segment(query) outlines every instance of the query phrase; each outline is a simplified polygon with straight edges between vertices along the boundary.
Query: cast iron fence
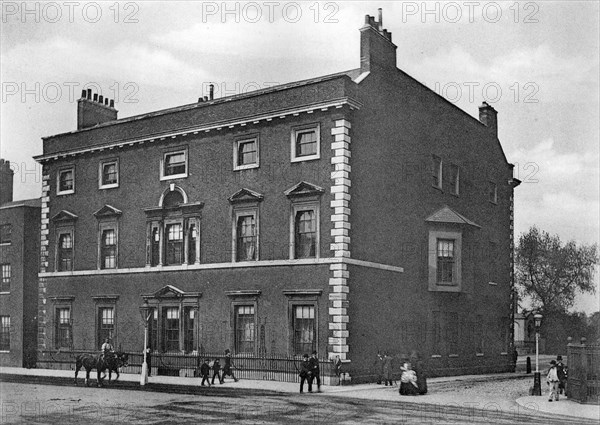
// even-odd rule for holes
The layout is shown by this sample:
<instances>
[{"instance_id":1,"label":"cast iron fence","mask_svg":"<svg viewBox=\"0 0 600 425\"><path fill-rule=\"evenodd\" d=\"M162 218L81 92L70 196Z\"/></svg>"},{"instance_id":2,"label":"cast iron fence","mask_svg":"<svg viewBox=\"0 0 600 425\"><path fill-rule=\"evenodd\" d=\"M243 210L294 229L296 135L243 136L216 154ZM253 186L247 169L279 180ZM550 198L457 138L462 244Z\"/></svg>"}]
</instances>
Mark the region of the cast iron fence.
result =
<instances>
[{"instance_id":1,"label":"cast iron fence","mask_svg":"<svg viewBox=\"0 0 600 425\"><path fill-rule=\"evenodd\" d=\"M568 357L567 366L568 364L567 384L566 395L570 398L581 403L600 404L600 345L596 345L586 344L585 338L582 338L580 344L576 344L569 342L567 346Z\"/></svg>"},{"instance_id":2,"label":"cast iron fence","mask_svg":"<svg viewBox=\"0 0 600 425\"><path fill-rule=\"evenodd\" d=\"M267 354L258 356L239 354L232 356L233 372L236 378L246 379L291 382L299 382L299 372L302 359L298 356ZM225 363L223 352L188 353L149 353L147 360L151 375L190 377L198 377L200 365L208 358L211 362L218 358L222 369ZM38 368L74 370L76 356L82 354L98 354L97 351L82 350L54 351L41 351L38 360ZM320 374L325 384L338 384L334 362L327 359L319 359L320 367ZM121 373L140 374L143 361L143 353L135 352L129 352L128 366L120 369Z\"/></svg>"}]
</instances>

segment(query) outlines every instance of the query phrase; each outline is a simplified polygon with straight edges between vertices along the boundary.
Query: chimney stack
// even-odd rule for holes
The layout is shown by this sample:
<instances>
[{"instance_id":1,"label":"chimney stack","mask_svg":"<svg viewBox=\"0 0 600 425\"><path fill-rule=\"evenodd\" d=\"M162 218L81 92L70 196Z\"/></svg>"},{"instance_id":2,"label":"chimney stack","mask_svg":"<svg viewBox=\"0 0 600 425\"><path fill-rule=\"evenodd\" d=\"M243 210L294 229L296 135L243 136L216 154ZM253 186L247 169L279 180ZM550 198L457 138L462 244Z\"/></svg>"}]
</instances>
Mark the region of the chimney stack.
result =
<instances>
[{"instance_id":1,"label":"chimney stack","mask_svg":"<svg viewBox=\"0 0 600 425\"><path fill-rule=\"evenodd\" d=\"M14 173L10 166L10 162L4 159L0 159L0 205L4 204L8 202L12 202L13 198L13 181Z\"/></svg>"},{"instance_id":2,"label":"chimney stack","mask_svg":"<svg viewBox=\"0 0 600 425\"><path fill-rule=\"evenodd\" d=\"M480 122L487 126L489 131L497 137L498 135L497 116L497 112L494 108L484 101L479 108L479 118Z\"/></svg>"},{"instance_id":3,"label":"chimney stack","mask_svg":"<svg viewBox=\"0 0 600 425\"><path fill-rule=\"evenodd\" d=\"M214 84L211 83L209 86L209 99L212 100L213 100L214 96Z\"/></svg>"},{"instance_id":4,"label":"chimney stack","mask_svg":"<svg viewBox=\"0 0 600 425\"><path fill-rule=\"evenodd\" d=\"M396 50L397 46L393 44L391 33L383 28L382 8L378 9L378 23L373 16L365 15L365 25L361 28L360 63L361 73L372 71L374 68L385 69L396 69Z\"/></svg>"},{"instance_id":5,"label":"chimney stack","mask_svg":"<svg viewBox=\"0 0 600 425\"><path fill-rule=\"evenodd\" d=\"M114 107L114 99L105 98L97 93L92 93L92 89L82 90L82 97L78 100L77 119L77 129L79 130L87 128L106 122L117 120L118 112Z\"/></svg>"}]
</instances>

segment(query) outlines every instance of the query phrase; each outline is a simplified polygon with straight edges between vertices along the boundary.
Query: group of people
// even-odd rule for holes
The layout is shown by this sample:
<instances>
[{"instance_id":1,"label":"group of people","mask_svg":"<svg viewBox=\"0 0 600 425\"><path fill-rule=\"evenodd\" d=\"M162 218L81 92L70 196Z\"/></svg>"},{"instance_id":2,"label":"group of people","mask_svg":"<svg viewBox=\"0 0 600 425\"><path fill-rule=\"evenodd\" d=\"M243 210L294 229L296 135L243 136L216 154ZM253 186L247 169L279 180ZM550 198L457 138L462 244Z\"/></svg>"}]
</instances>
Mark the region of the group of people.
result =
<instances>
[{"instance_id":1,"label":"group of people","mask_svg":"<svg viewBox=\"0 0 600 425\"><path fill-rule=\"evenodd\" d=\"M394 364L397 358L402 360L399 393L402 395L412 395L427 394L426 372L424 364L417 352L413 352L408 359L401 356L395 357L390 355L386 352L382 353L378 352L375 360L375 364L377 375L377 385L383 382L385 386L397 385L394 379Z\"/></svg>"},{"instance_id":2,"label":"group of people","mask_svg":"<svg viewBox=\"0 0 600 425\"><path fill-rule=\"evenodd\" d=\"M556 360L552 360L550 363L550 368L546 380L549 387L549 401L559 401L559 394L563 394L566 390L567 378L567 369L562 360L563 360L561 355L558 355Z\"/></svg>"},{"instance_id":3,"label":"group of people","mask_svg":"<svg viewBox=\"0 0 600 425\"><path fill-rule=\"evenodd\" d=\"M202 378L201 386L206 386L207 383L209 387L215 384L215 379L217 378L220 384L223 384L226 376L229 376L234 379L234 382L238 382L239 379L234 376L233 369L232 357L230 349L226 349L224 353L224 360L225 362L223 368L221 368L220 359L216 358L211 362L210 358L206 358L200 367L200 374ZM210 379L210 373L212 369L212 379Z\"/></svg>"},{"instance_id":4,"label":"group of people","mask_svg":"<svg viewBox=\"0 0 600 425\"><path fill-rule=\"evenodd\" d=\"M319 362L316 351L313 351L311 357L309 358L308 354L304 354L301 364L299 376L300 376L300 393L304 393L304 385L306 381L308 385L308 392L312 394L312 386L314 381L316 380L317 388L317 392L321 392L321 386L320 373Z\"/></svg>"}]
</instances>

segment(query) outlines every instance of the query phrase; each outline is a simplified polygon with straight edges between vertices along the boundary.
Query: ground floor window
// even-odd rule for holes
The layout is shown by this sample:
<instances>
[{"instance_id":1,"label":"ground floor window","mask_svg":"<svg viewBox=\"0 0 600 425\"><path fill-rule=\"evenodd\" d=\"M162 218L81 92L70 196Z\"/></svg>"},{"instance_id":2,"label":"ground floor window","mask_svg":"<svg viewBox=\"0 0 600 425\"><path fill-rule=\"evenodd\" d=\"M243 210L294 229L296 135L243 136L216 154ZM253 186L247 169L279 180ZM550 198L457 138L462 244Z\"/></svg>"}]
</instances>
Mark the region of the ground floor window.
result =
<instances>
[{"instance_id":1,"label":"ground floor window","mask_svg":"<svg viewBox=\"0 0 600 425\"><path fill-rule=\"evenodd\" d=\"M236 353L253 353L255 346L255 310L253 305L237 305L235 308L235 319L234 323L235 331L235 349Z\"/></svg>"},{"instance_id":2,"label":"ground floor window","mask_svg":"<svg viewBox=\"0 0 600 425\"><path fill-rule=\"evenodd\" d=\"M312 353L312 351L316 349L315 341L316 330L315 313L315 309L314 305L295 305L293 309L292 327L293 333L293 344L294 354L298 355L308 353Z\"/></svg>"},{"instance_id":3,"label":"ground floor window","mask_svg":"<svg viewBox=\"0 0 600 425\"><path fill-rule=\"evenodd\" d=\"M97 340L99 349L106 338L113 340L114 338L115 323L114 316L114 307L103 307L98 309L98 325Z\"/></svg>"},{"instance_id":4,"label":"ground floor window","mask_svg":"<svg viewBox=\"0 0 600 425\"><path fill-rule=\"evenodd\" d=\"M179 325L180 321L179 316L179 307L165 307L163 310L163 351L179 351Z\"/></svg>"},{"instance_id":5,"label":"ground floor window","mask_svg":"<svg viewBox=\"0 0 600 425\"><path fill-rule=\"evenodd\" d=\"M71 309L68 307L60 307L56 308L55 315L55 348L70 348L72 345L72 332Z\"/></svg>"}]
</instances>

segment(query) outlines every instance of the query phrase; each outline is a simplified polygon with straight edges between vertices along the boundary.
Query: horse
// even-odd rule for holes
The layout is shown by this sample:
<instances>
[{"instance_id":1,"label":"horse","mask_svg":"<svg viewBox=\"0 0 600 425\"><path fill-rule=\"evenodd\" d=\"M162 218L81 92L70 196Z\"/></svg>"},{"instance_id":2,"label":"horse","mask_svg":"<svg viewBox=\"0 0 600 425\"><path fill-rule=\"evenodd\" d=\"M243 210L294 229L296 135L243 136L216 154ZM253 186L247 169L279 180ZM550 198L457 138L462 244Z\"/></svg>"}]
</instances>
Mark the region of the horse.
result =
<instances>
[{"instance_id":1,"label":"horse","mask_svg":"<svg viewBox=\"0 0 600 425\"><path fill-rule=\"evenodd\" d=\"M85 385L89 386L90 371L95 368L97 372L97 383L98 387L102 387L102 381L105 376L105 372L108 368L109 374L109 382L110 384L112 371L116 372L117 376L115 380L118 380L119 376L118 368L127 366L128 362L128 353L116 352L114 354L105 356L89 354L84 354L76 356L75 383L77 386L77 378L79 371L82 367L86 370Z\"/></svg>"}]
</instances>

